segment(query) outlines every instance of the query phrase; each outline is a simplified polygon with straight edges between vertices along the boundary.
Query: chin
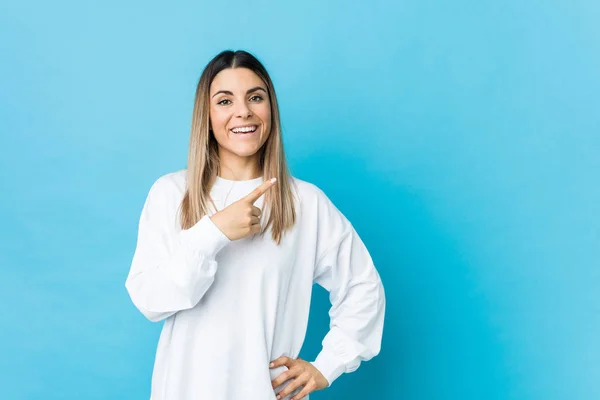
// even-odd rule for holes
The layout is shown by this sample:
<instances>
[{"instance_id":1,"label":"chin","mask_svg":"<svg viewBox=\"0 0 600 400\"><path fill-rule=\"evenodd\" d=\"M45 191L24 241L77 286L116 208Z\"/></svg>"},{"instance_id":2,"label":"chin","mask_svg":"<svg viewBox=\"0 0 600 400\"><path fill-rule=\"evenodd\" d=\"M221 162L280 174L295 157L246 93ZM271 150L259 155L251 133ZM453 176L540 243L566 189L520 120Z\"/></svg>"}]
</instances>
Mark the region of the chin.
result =
<instances>
[{"instance_id":1,"label":"chin","mask_svg":"<svg viewBox=\"0 0 600 400\"><path fill-rule=\"evenodd\" d=\"M258 152L259 148L245 148L243 149L237 149L229 150L233 153L240 157L249 157L254 155Z\"/></svg>"}]
</instances>

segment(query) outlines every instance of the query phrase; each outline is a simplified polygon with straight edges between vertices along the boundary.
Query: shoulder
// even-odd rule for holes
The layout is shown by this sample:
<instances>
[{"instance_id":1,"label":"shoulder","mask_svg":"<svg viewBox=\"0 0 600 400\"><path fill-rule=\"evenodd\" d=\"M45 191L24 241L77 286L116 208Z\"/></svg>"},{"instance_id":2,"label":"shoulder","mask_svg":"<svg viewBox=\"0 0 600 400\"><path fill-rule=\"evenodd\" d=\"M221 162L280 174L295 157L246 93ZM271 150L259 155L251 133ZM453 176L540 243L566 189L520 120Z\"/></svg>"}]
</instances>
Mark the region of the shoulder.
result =
<instances>
[{"instance_id":1,"label":"shoulder","mask_svg":"<svg viewBox=\"0 0 600 400\"><path fill-rule=\"evenodd\" d=\"M152 189L163 192L163 191L170 192L179 192L184 193L186 185L186 181L187 169L182 169L175 171L166 173L156 178L152 185Z\"/></svg>"},{"instance_id":2,"label":"shoulder","mask_svg":"<svg viewBox=\"0 0 600 400\"><path fill-rule=\"evenodd\" d=\"M175 171L166 173L155 179L150 189L150 194L169 199L176 199L180 200L183 196L186 190L187 168ZM290 175L290 181L294 190L300 200L303 204L311 206L331 207L333 204L329 198L321 188L315 184L305 180L300 179Z\"/></svg>"},{"instance_id":3,"label":"shoulder","mask_svg":"<svg viewBox=\"0 0 600 400\"><path fill-rule=\"evenodd\" d=\"M178 229L177 216L185 191L187 170L179 170L161 175L154 179L148 191L145 202L143 207L141 220L154 221L153 223L163 228L174 229Z\"/></svg>"},{"instance_id":4,"label":"shoulder","mask_svg":"<svg viewBox=\"0 0 600 400\"><path fill-rule=\"evenodd\" d=\"M293 177L294 186L297 188L298 195L304 212L310 214L314 214L321 222L326 223L336 221L340 224L345 224L347 219L321 187L313 183Z\"/></svg>"},{"instance_id":5,"label":"shoulder","mask_svg":"<svg viewBox=\"0 0 600 400\"><path fill-rule=\"evenodd\" d=\"M165 173L154 180L149 190L148 199L153 199L156 201L177 203L182 200L186 187L186 178L187 170L185 169L175 171L166 173Z\"/></svg>"},{"instance_id":6,"label":"shoulder","mask_svg":"<svg viewBox=\"0 0 600 400\"><path fill-rule=\"evenodd\" d=\"M321 201L329 200L323 190L315 184L292 176L291 180L301 200L308 201L323 202Z\"/></svg>"},{"instance_id":7,"label":"shoulder","mask_svg":"<svg viewBox=\"0 0 600 400\"><path fill-rule=\"evenodd\" d=\"M339 208L337 207L323 189L316 184L295 178L293 179L298 191L304 223L316 232L318 238L317 243L317 250L318 254L322 254L334 244L339 242L346 235L352 232L353 228L352 224Z\"/></svg>"}]
</instances>

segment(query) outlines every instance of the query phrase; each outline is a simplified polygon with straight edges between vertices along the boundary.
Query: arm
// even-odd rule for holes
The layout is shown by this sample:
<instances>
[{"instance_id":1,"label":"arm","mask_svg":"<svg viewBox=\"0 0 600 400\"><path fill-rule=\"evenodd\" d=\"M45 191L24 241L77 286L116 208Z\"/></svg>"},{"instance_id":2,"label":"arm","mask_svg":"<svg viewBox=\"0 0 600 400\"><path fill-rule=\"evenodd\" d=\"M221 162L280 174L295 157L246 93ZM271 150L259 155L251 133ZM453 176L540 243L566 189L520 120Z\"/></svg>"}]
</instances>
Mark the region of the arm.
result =
<instances>
[{"instance_id":1,"label":"arm","mask_svg":"<svg viewBox=\"0 0 600 400\"><path fill-rule=\"evenodd\" d=\"M137 243L130 270L125 285L133 303L143 315L153 322L162 320L182 310L194 307L213 283L217 268L216 255L230 240L217 228L208 215L201 218L194 226L187 230L177 230L176 210L179 205L173 184L160 177L152 186L144 204L139 222Z\"/></svg>"},{"instance_id":2,"label":"arm","mask_svg":"<svg viewBox=\"0 0 600 400\"><path fill-rule=\"evenodd\" d=\"M342 374L355 371L362 361L367 361L379 353L381 344L385 310L385 297L384 290L380 277L364 244L348 220L327 200L327 206L323 226L327 232L334 232L333 240L324 247L315 265L314 282L328 290L331 306L329 313L330 317L330 329L322 342L323 349L312 363L323 375L330 384Z\"/></svg>"}]
</instances>

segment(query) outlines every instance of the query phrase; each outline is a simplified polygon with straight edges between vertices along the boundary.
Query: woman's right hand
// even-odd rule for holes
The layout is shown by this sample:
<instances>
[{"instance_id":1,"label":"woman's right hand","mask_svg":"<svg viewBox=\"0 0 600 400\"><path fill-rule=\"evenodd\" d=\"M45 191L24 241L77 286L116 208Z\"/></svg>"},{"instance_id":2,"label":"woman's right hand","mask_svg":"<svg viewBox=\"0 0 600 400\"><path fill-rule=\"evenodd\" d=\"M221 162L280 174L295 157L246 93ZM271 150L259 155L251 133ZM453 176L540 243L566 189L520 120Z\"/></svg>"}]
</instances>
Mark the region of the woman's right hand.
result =
<instances>
[{"instance_id":1,"label":"woman's right hand","mask_svg":"<svg viewBox=\"0 0 600 400\"><path fill-rule=\"evenodd\" d=\"M261 230L260 218L261 210L253 204L276 183L276 178L273 179L266 181L246 196L228 206L210 217L216 226L231 240L237 240L258 232Z\"/></svg>"}]
</instances>

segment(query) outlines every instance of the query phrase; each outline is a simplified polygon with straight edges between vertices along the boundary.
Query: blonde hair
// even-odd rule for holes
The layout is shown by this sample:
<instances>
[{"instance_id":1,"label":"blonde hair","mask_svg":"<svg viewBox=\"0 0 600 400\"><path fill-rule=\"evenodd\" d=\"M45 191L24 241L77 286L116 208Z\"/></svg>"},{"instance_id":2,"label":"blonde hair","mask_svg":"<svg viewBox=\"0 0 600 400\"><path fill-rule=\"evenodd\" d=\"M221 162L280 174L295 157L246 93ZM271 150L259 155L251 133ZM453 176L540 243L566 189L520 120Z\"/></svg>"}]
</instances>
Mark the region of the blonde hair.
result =
<instances>
[{"instance_id":1,"label":"blonde hair","mask_svg":"<svg viewBox=\"0 0 600 400\"><path fill-rule=\"evenodd\" d=\"M218 154L218 144L213 134L209 129L209 89L214 78L222 70L228 68L248 68L258 75L266 85L271 106L271 131L269 137L259 151L259 161L263 179L277 178L277 184L264 194L263 213L261 217L262 229L258 234L262 236L272 225L272 239L279 245L285 231L292 228L297 220L292 189L293 182L287 166L284 150L278 104L272 81L264 66L251 54L241 50L235 52L228 50L220 53L207 64L198 82L193 111L188 156L186 191L180 206L180 222L182 229L189 229L208 213L209 199L214 206L210 197L210 191L220 170L220 164ZM263 222L266 215L268 215L267 222Z\"/></svg>"}]
</instances>

